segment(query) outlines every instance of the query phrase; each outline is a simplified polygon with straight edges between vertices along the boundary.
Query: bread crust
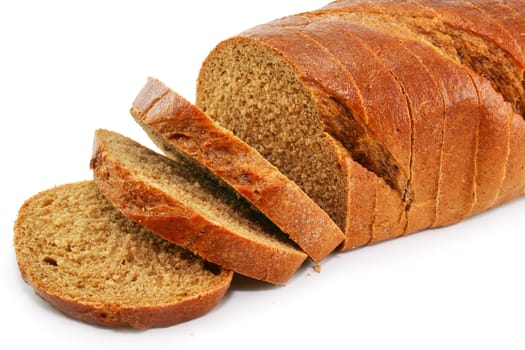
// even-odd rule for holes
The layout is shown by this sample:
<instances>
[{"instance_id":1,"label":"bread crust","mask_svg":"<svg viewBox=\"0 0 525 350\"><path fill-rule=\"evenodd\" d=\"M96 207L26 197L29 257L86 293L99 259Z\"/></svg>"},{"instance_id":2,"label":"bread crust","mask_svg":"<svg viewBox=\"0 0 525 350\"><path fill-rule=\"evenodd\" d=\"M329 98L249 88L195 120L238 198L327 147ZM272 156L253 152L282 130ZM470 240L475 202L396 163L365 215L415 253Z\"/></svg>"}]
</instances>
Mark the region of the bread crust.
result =
<instances>
[{"instance_id":1,"label":"bread crust","mask_svg":"<svg viewBox=\"0 0 525 350\"><path fill-rule=\"evenodd\" d=\"M521 65L525 65L525 40L522 35L525 25L519 19L519 13L515 11L523 8L524 4L522 0L519 5L512 5L512 1L506 1L506 5L501 1L473 0L462 0L466 5L480 12L484 19L490 21L488 27L492 27L496 26L500 31L496 37L496 40L503 45L507 45L508 41L513 49L514 57Z\"/></svg>"},{"instance_id":2,"label":"bread crust","mask_svg":"<svg viewBox=\"0 0 525 350\"><path fill-rule=\"evenodd\" d=\"M70 317L86 323L107 327L130 327L140 329L171 326L203 315L212 310L224 296L230 285L233 275L231 271L221 269L214 287L183 299L176 302L164 303L159 299L158 305L144 305L138 304L131 306L122 305L114 301L107 301L101 298L92 297L85 299L80 288L78 297L65 294L56 288L51 287L46 279L42 279L38 274L34 273L35 267L30 265L21 252L25 249L23 237L32 235L40 229L39 227L28 227L26 221L34 215L32 205L42 197L53 197L56 192L65 190L70 191L71 195L85 191L97 191L96 187L92 181L83 181L83 182L67 184L44 191L35 195L26 201L20 209L18 217L14 227L14 243L17 254L17 260L22 279L34 288L36 294L61 312ZM35 246L29 248L37 250L36 242Z\"/></svg>"},{"instance_id":3,"label":"bread crust","mask_svg":"<svg viewBox=\"0 0 525 350\"><path fill-rule=\"evenodd\" d=\"M519 2L481 1L440 1L436 0L396 1L381 0L369 1L365 0L349 1L344 0L332 3L315 13L338 13L345 12L386 15L407 19L426 18L438 31L451 29L457 32L448 38L448 44L453 47L446 49L451 54L457 56L458 60L464 61L476 71L485 64L483 57L478 55L475 49L472 58L468 49L464 52L454 47L455 36L461 36L460 32L468 34L481 40L490 52L500 51L501 55L505 56L505 63L497 62L491 67L480 69L486 69L480 75L488 77L495 85L497 90L504 95L505 99L512 104L514 109L523 116L525 112L525 90L522 77L525 72L525 57L524 53L525 41L520 34L524 29L519 18L519 11L523 10L524 4ZM505 85L499 82L501 73L507 80L518 80ZM504 18L505 23L501 22Z\"/></svg>"},{"instance_id":4,"label":"bread crust","mask_svg":"<svg viewBox=\"0 0 525 350\"><path fill-rule=\"evenodd\" d=\"M299 250L285 244L271 245L241 235L225 227L210 221L190 206L157 188L153 187L136 176L119 161L108 149L102 135L108 131L98 130L95 136L94 149L91 164L95 180L101 192L126 216L139 223L161 237L182 247L218 265L249 277L275 284L284 284L302 264L307 256Z\"/></svg>"},{"instance_id":5,"label":"bread crust","mask_svg":"<svg viewBox=\"0 0 525 350\"><path fill-rule=\"evenodd\" d=\"M509 127L506 123L508 113L512 113L512 106L505 102L500 94L496 93L487 79L479 76L466 67L462 67L467 75L472 81L477 91L479 103L478 124L472 127L477 129L475 136L477 144L473 150L475 159L474 168L474 184L472 206L469 215L473 215L491 207L492 203L497 199L505 169L507 157L501 155L506 155L508 149ZM416 68L416 64L406 64L407 59L391 60L402 68L409 69L408 79L404 79L402 84L407 93L409 84L416 83L413 96L417 96L423 92L422 82L423 73L416 74L418 80L411 79L410 72ZM431 158L429 163L429 152L431 148L432 142L421 143L415 140L415 150L419 145L424 151L421 155L424 162L417 162L417 155L414 155L414 168L420 164L423 168L433 168ZM387 54L391 54L396 51L405 54L408 49L404 43L405 39L399 37L396 41L399 48L404 47L404 50L396 50L395 46L379 51ZM388 33L389 27L383 24L383 35L377 35L366 42L375 46L379 41L383 42L389 37ZM434 50L420 49L418 54L433 60L442 58L431 58L437 54ZM418 220L422 219L421 215L415 213L415 209L420 205L415 199L409 213ZM414 194L417 198L422 194L421 189L414 183ZM412 232L418 230L410 221L406 232ZM345 17L349 21L367 19L359 17ZM418 178L430 185L428 175ZM422 134L423 138L433 139L431 134ZM415 40L410 40L410 45L420 45ZM417 181L418 176L411 176L412 182ZM431 70L429 74L438 74L438 70ZM417 113L417 108L412 108L412 113ZM414 129L416 137L418 133L416 125ZM425 97L430 100L432 95ZM425 228L424 224L419 228ZM417 118L413 118L416 123ZM433 124L423 123L429 125Z\"/></svg>"},{"instance_id":6,"label":"bread crust","mask_svg":"<svg viewBox=\"0 0 525 350\"><path fill-rule=\"evenodd\" d=\"M511 0L506 2L498 1L484 1L475 0L466 2L485 15L494 25L499 27L503 33L501 36L503 44L507 41L519 49L514 57L523 73L525 70L525 36L521 34L525 32L525 24L521 19L525 13L524 9L525 3ZM525 118L525 94L517 102L517 112ZM522 84L525 79L522 77Z\"/></svg>"},{"instance_id":7,"label":"bread crust","mask_svg":"<svg viewBox=\"0 0 525 350\"><path fill-rule=\"evenodd\" d=\"M439 69L436 60L442 65L449 65L448 71L443 78L437 78L443 82L456 79L470 91L471 111L472 115L480 117L471 118L465 113L463 117L456 120L444 117L444 121L451 121L450 125L445 124L443 145L449 144L456 146L458 159L472 159L470 165L463 161L465 168L461 169L457 168L458 161L452 159L448 161L444 158L445 164L442 173L447 177L451 174L462 174L459 179L445 178L441 183L445 184L446 188L440 187L443 199L438 198L437 203L456 203L442 208L435 213L442 218L437 217L432 225L438 226L450 224L458 221L476 211L487 202L486 197L492 189L497 187L488 180L498 181L499 168L488 162L484 162L488 155L494 154L494 150L486 148L488 143L500 147L505 144L505 140L496 138L487 133L493 120L499 117L489 115L483 101L473 93L479 94L477 75L467 68L461 66L457 69L451 69L455 64L438 54L436 50L426 48L414 41L410 41L409 45L413 46L418 45L418 56L423 57L428 64L432 65L432 69L427 70L434 76L445 71ZM360 12L371 12L379 14L389 14L407 16L413 15L418 16L431 17L437 15L433 6L444 7L439 4L433 4L429 2L408 3L402 2L393 3L382 1L369 2L359 1L350 2L342 1L334 4L339 11ZM453 4L449 7L445 6L442 14L445 22L451 25L455 25L464 30L475 30L479 26L472 24L460 24L457 16L453 15ZM461 86L453 87L449 82L448 94ZM421 228L416 226L407 228L407 232L412 232ZM471 18L480 15L471 11L467 17ZM451 165L456 167L451 173L446 168ZM473 190L465 192L465 185ZM448 130L455 132L447 137ZM478 188L481 197L478 204ZM476 104L480 110L474 112ZM467 139L459 135L470 135ZM459 70L463 70L465 74L459 74ZM457 101L461 101L462 97L458 96ZM455 113L447 115L461 116ZM449 150L444 154L450 154ZM417 207L419 203L413 203ZM460 197L460 193L465 194ZM425 147L424 143L420 146Z\"/></svg>"},{"instance_id":8,"label":"bread crust","mask_svg":"<svg viewBox=\"0 0 525 350\"><path fill-rule=\"evenodd\" d=\"M505 169L504 177L497 200L495 201L494 205L499 205L525 194L525 122L521 116L514 113L509 115L510 132L509 139L509 151Z\"/></svg>"},{"instance_id":9,"label":"bread crust","mask_svg":"<svg viewBox=\"0 0 525 350\"><path fill-rule=\"evenodd\" d=\"M243 196L272 221L295 242L315 261L320 261L335 249L342 242L344 235L334 222L297 185L282 174L255 150L236 137L229 131L216 124L213 120L184 98L155 79L149 78L146 84L136 98L131 109L131 113L135 119L145 130L166 155L177 158L182 154L186 158L196 162L225 182Z\"/></svg>"},{"instance_id":10,"label":"bread crust","mask_svg":"<svg viewBox=\"0 0 525 350\"><path fill-rule=\"evenodd\" d=\"M391 36L386 33L353 23L337 21L338 25L344 27L362 40L365 45L384 63L389 72L399 84L407 103L411 121L411 145L410 172L408 180L408 188L406 197L407 225L404 229L404 233L411 233L431 226L433 215L435 211L438 188L439 168L441 151L439 146L443 124L439 122L444 112L443 99L438 87L433 78L417 56L405 46L405 39ZM437 123L429 123L428 120L437 120ZM416 81L413 76L419 77Z\"/></svg>"},{"instance_id":11,"label":"bread crust","mask_svg":"<svg viewBox=\"0 0 525 350\"><path fill-rule=\"evenodd\" d=\"M467 2L462 1L454 2L450 1L446 2L435 0L417 0L416 2L421 5L430 10L446 24L477 35L495 44L512 58L515 63L522 66L525 64L523 52L512 35L506 30L477 10ZM496 5L494 1L485 1L486 5ZM500 13L503 17L506 13Z\"/></svg>"},{"instance_id":12,"label":"bread crust","mask_svg":"<svg viewBox=\"0 0 525 350\"><path fill-rule=\"evenodd\" d=\"M148 306L124 307L117 304L107 304L83 303L65 296L54 294L47 292L45 288L29 281L28 284L32 285L39 296L55 308L64 314L72 318L88 324L107 327L128 327L145 330L151 328L159 328L173 326L202 316L214 309L221 300L229 288L229 284L186 300L168 305L157 306Z\"/></svg>"},{"instance_id":13,"label":"bread crust","mask_svg":"<svg viewBox=\"0 0 525 350\"><path fill-rule=\"evenodd\" d=\"M411 17L424 17L432 19L438 18L445 24L480 36L494 43L499 47L506 52L517 62L524 63L523 51L517 43L507 31L494 23L487 23L487 17L473 6L467 1L412 0L398 0L394 1L388 0L340 0L329 4L320 10L320 12L326 11L365 12L397 15ZM497 1L483 1L487 7L497 6ZM500 16L505 16L510 10L503 12L499 12Z\"/></svg>"}]
</instances>

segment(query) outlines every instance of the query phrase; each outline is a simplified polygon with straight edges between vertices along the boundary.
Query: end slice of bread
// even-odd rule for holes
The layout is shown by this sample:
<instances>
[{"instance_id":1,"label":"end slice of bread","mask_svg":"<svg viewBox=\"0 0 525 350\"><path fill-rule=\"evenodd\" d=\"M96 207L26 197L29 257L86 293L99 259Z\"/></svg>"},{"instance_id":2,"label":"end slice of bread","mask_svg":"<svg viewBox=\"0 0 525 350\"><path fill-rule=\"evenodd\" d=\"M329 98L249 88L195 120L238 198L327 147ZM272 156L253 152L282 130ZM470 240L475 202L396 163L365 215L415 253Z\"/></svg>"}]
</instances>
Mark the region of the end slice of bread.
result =
<instances>
[{"instance_id":1,"label":"end slice of bread","mask_svg":"<svg viewBox=\"0 0 525 350\"><path fill-rule=\"evenodd\" d=\"M206 176L200 170L187 163L175 161L155 152L120 134L106 130L96 130L93 157L91 163L95 181L101 191L124 215L141 224L163 238L191 251L209 261L246 276L276 284L284 284L302 264L307 257L299 248L270 221L227 187L216 179Z\"/></svg>"},{"instance_id":2,"label":"end slice of bread","mask_svg":"<svg viewBox=\"0 0 525 350\"><path fill-rule=\"evenodd\" d=\"M295 242L315 261L320 261L335 249L344 240L344 235L335 223L296 183L289 179L263 157L260 153L219 125L203 112L184 98L158 80L150 77L136 98L131 109L131 115L168 157L176 159L183 158L222 180L256 207Z\"/></svg>"},{"instance_id":3,"label":"end slice of bread","mask_svg":"<svg viewBox=\"0 0 525 350\"><path fill-rule=\"evenodd\" d=\"M14 243L18 263L23 279L35 289L36 293L64 314L87 323L112 327L131 327L141 329L170 326L203 315L215 307L229 288L233 273L216 265L211 264L183 249L158 237L125 217L104 198L93 181L86 181L59 186L40 193L27 200L21 208L14 229Z\"/></svg>"}]
</instances>

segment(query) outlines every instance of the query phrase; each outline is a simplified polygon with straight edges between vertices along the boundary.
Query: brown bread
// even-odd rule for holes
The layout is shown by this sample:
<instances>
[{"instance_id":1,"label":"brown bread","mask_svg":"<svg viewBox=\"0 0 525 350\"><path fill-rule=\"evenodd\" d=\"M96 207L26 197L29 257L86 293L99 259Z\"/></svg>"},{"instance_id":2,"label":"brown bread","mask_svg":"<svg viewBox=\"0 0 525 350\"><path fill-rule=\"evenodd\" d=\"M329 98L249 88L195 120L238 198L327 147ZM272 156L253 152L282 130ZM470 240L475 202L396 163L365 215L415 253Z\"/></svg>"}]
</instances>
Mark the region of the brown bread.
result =
<instances>
[{"instance_id":1,"label":"brown bread","mask_svg":"<svg viewBox=\"0 0 525 350\"><path fill-rule=\"evenodd\" d=\"M111 327L131 327L140 329L170 326L205 314L217 305L229 287L233 273L208 263L187 251L161 239L125 217L114 208L103 196L92 181L63 185L40 193L27 200L21 208L15 226L14 242L18 264L23 279L35 289L36 293L64 314L87 323Z\"/></svg>"},{"instance_id":2,"label":"brown bread","mask_svg":"<svg viewBox=\"0 0 525 350\"><path fill-rule=\"evenodd\" d=\"M220 126L191 103L156 79L150 78L136 98L131 109L131 113L135 119L168 157L178 159L182 157L218 177L254 205L307 253L315 261L319 261L329 254L342 242L344 235L338 227L318 205L314 202L294 183L281 173L255 150Z\"/></svg>"},{"instance_id":3,"label":"brown bread","mask_svg":"<svg viewBox=\"0 0 525 350\"><path fill-rule=\"evenodd\" d=\"M412 1L336 1L323 9L285 18L255 27L219 44L203 63L197 85L197 106L255 148L298 184L328 213L347 235L343 250L432 227L448 225L521 195L525 186L525 123L522 116L523 84L523 54L517 38L490 16L466 2ZM382 214L388 223L386 232L373 239L373 228L379 218L373 202L380 203L385 191L377 193L379 200L366 199L360 212L352 210L352 188L371 188L370 176L356 176L347 162L357 162L397 193L397 200L403 204L390 206ZM511 29L521 25L508 6L500 6ZM359 222L357 232L351 227L354 221Z\"/></svg>"},{"instance_id":4,"label":"brown bread","mask_svg":"<svg viewBox=\"0 0 525 350\"><path fill-rule=\"evenodd\" d=\"M91 164L96 181L68 184L35 195L21 207L15 226L15 248L22 277L40 296L63 313L82 321L99 325L144 328L169 326L203 315L217 305L229 287L234 272L271 283L285 284L309 256L319 262L337 247L348 250L430 228L453 224L525 194L525 0L476 0L337 0L318 10L278 19L252 28L217 45L204 62L199 75L195 106L155 79L149 80L134 102L130 113L168 157L162 156L115 132L97 130Z\"/></svg>"},{"instance_id":5,"label":"brown bread","mask_svg":"<svg viewBox=\"0 0 525 350\"><path fill-rule=\"evenodd\" d=\"M187 163L175 161L155 152L120 134L105 130L96 130L93 155L91 163L95 180L101 192L126 216L146 227L154 233L200 256L209 261L246 276L276 284L284 284L302 264L307 256L299 249L273 224L214 178L207 177L201 170Z\"/></svg>"}]
</instances>

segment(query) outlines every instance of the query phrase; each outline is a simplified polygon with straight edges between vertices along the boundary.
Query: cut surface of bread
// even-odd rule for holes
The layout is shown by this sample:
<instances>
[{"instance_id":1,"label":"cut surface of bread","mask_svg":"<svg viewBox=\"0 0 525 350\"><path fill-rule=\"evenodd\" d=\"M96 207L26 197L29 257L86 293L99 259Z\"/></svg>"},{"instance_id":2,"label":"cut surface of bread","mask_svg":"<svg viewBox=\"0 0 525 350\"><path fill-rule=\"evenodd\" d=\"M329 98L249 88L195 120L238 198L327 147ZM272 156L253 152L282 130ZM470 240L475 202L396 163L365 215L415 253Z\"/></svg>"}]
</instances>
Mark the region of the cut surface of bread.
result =
<instances>
[{"instance_id":1,"label":"cut surface of bread","mask_svg":"<svg viewBox=\"0 0 525 350\"><path fill-rule=\"evenodd\" d=\"M197 106L220 124L229 129L237 136L253 147L273 164L294 181L329 214L340 227L344 227L346 202L343 196L337 195L347 188L344 170L339 166L340 160L332 151L321 128L320 121L317 117L316 105L310 92L298 79L292 66L270 48L265 45L259 45L243 38L239 38L219 45L205 63L200 73L197 100Z\"/></svg>"},{"instance_id":2,"label":"cut surface of bread","mask_svg":"<svg viewBox=\"0 0 525 350\"><path fill-rule=\"evenodd\" d=\"M96 130L93 157L91 163L95 181L104 195L125 215L167 240L176 243L209 261L249 277L277 284L284 284L302 264L307 257L292 241L267 219L216 179L207 176L190 164L173 160L155 152L120 134L105 130Z\"/></svg>"},{"instance_id":3,"label":"cut surface of bread","mask_svg":"<svg viewBox=\"0 0 525 350\"><path fill-rule=\"evenodd\" d=\"M40 193L27 200L21 208L14 229L15 233L14 240L17 260L23 279L35 289L36 293L64 314L87 323L112 327L131 327L141 329L170 326L205 314L216 306L229 288L233 273L203 260L183 249L158 237L125 217L106 200L92 180L63 185Z\"/></svg>"},{"instance_id":4,"label":"cut surface of bread","mask_svg":"<svg viewBox=\"0 0 525 350\"><path fill-rule=\"evenodd\" d=\"M224 181L256 207L306 252L315 261L319 261L331 252L342 242L344 235L327 214L294 183L273 166L254 149L236 137L229 131L221 127L191 103L156 79L150 78L136 98L131 109L131 114L168 157L176 159L183 157L208 171Z\"/></svg>"}]
</instances>

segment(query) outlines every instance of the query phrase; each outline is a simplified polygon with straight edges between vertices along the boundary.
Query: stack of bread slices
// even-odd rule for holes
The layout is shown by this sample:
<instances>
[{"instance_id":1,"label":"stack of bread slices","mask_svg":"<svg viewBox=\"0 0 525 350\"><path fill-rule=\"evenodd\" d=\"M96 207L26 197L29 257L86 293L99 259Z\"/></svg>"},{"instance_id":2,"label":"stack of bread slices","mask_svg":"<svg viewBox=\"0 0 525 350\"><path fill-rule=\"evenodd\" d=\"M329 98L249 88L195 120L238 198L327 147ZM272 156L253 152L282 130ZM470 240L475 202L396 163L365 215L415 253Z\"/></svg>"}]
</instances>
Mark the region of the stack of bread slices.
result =
<instances>
[{"instance_id":1,"label":"stack of bread slices","mask_svg":"<svg viewBox=\"0 0 525 350\"><path fill-rule=\"evenodd\" d=\"M525 194L525 29L523 1L338 1L315 11L283 18L251 29L219 44L204 62L198 79L196 107L154 77L149 79L132 104L131 114L163 153L158 153L114 131L96 130L92 162L93 180L59 186L35 195L21 207L15 226L15 248L22 277L40 296L67 315L92 324L141 328L169 326L203 315L217 305L229 287L234 273L274 284L285 284L308 258L317 263L336 250L348 250L430 228L449 225Z\"/></svg>"},{"instance_id":2,"label":"stack of bread slices","mask_svg":"<svg viewBox=\"0 0 525 350\"><path fill-rule=\"evenodd\" d=\"M68 315L95 324L144 328L172 325L201 315L215 306L228 289L234 272L273 284L285 284L309 256L315 261L319 261L335 250L344 238L343 233L329 216L303 191L252 148L219 125L189 102L156 79L150 78L133 103L131 114L167 155L162 155L117 132L101 129L95 132L93 155L90 163L94 176L94 180L60 186L40 193L28 200L21 209L15 227L15 247L22 276L43 298Z\"/></svg>"}]
</instances>

